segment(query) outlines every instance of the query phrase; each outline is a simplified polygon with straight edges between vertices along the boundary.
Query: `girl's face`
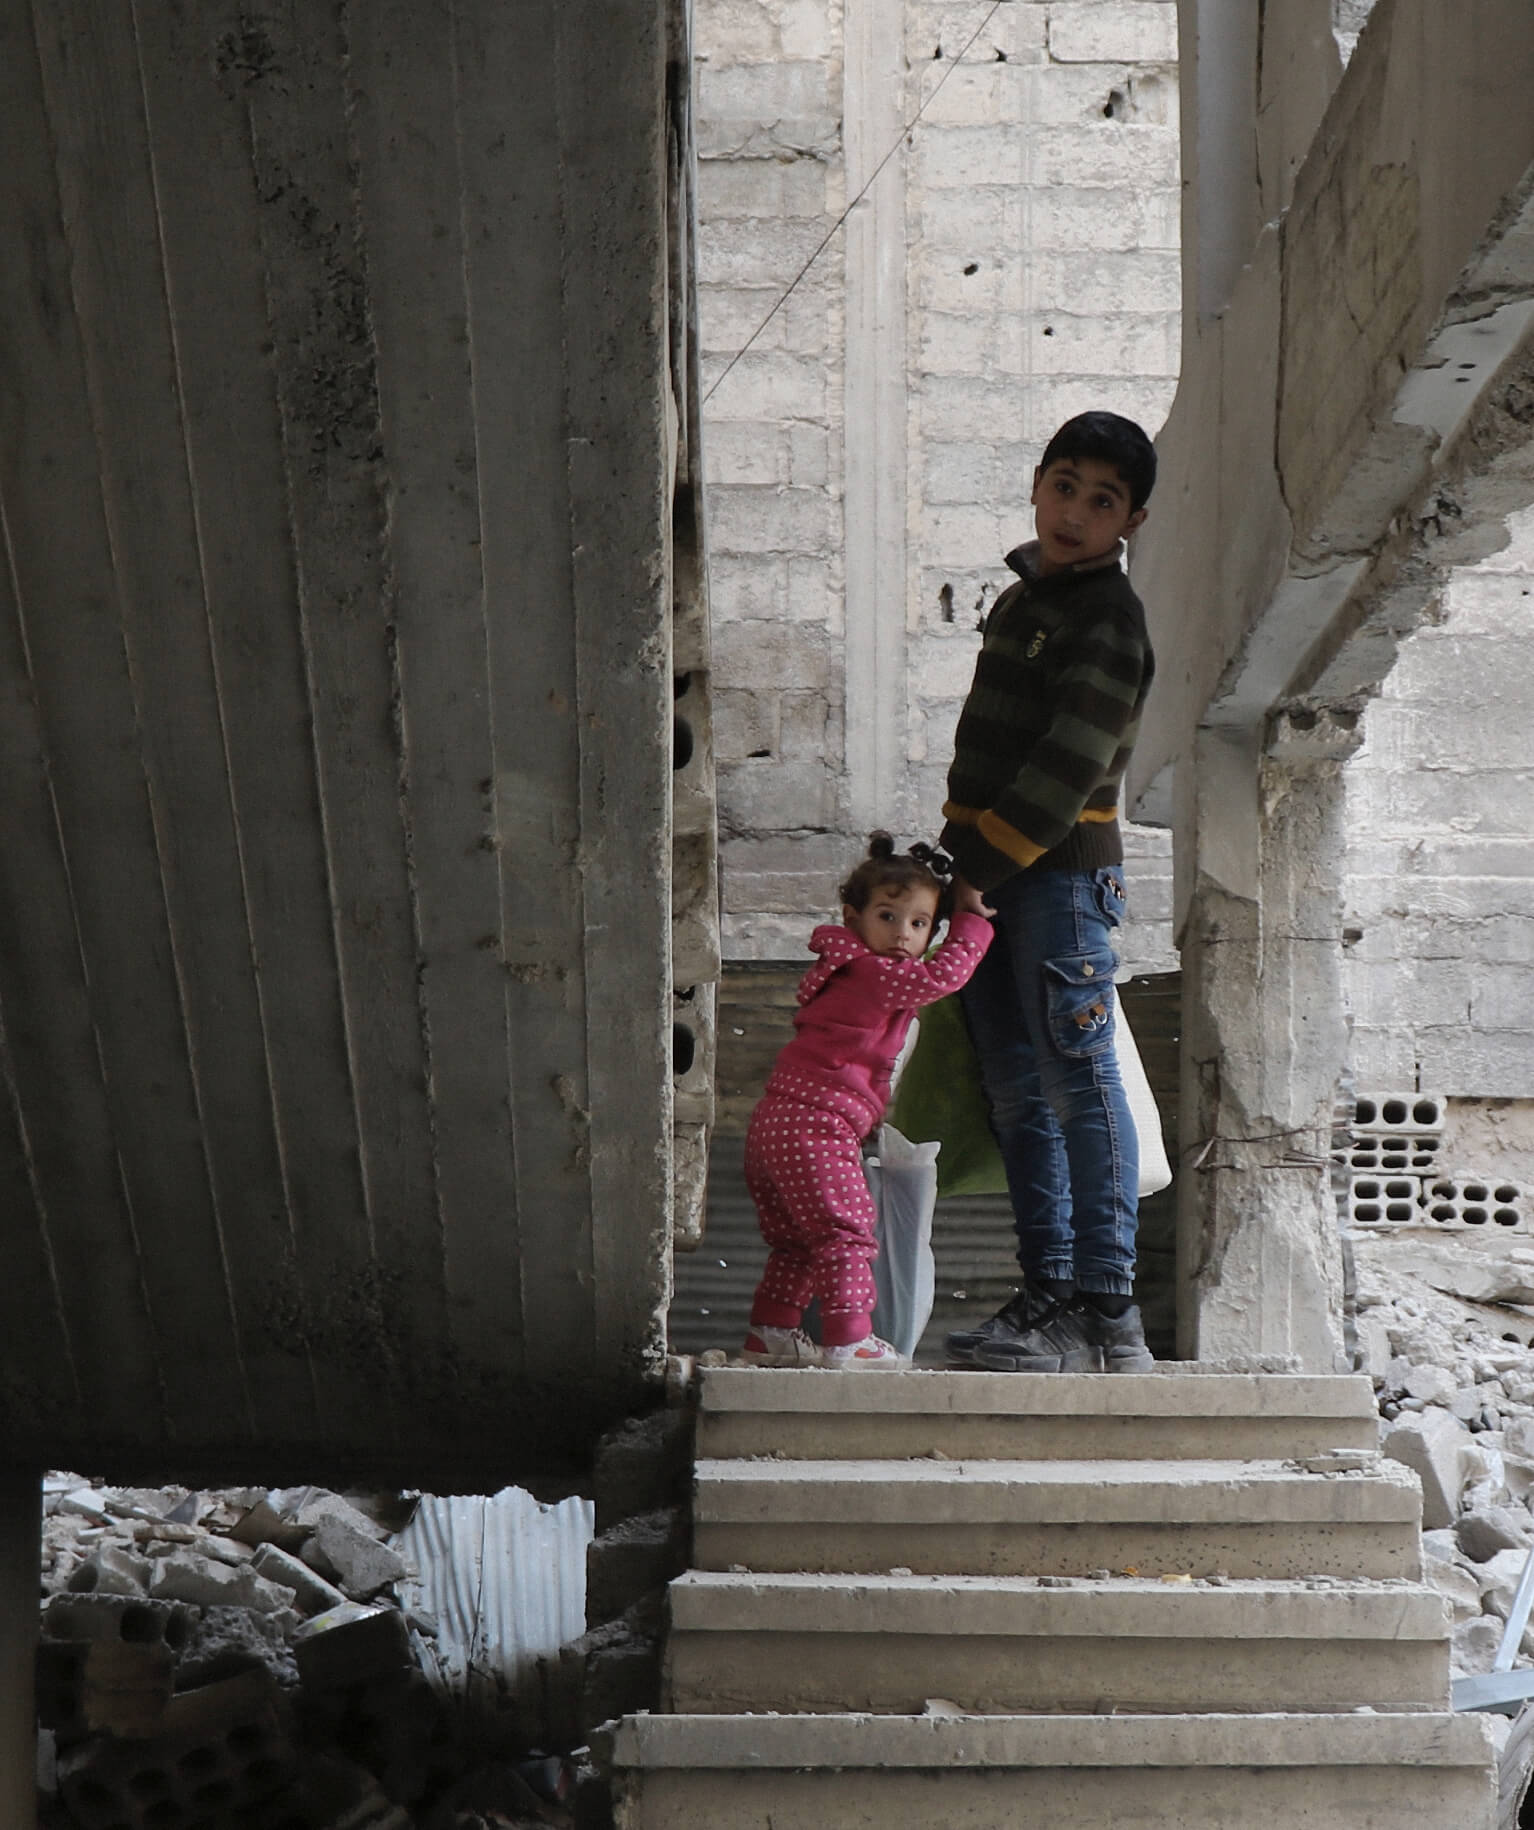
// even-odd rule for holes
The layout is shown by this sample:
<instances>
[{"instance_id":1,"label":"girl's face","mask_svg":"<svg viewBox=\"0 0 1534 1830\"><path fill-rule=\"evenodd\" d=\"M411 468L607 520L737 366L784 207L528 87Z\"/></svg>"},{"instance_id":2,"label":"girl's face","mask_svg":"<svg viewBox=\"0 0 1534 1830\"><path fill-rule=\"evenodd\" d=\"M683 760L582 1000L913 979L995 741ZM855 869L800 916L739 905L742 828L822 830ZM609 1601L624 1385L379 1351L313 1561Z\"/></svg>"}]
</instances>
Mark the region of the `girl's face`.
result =
<instances>
[{"instance_id":1,"label":"girl's face","mask_svg":"<svg viewBox=\"0 0 1534 1830\"><path fill-rule=\"evenodd\" d=\"M929 943L937 916L938 892L931 888L915 885L877 887L861 912L844 904L843 921L875 954L911 959L920 958Z\"/></svg>"}]
</instances>

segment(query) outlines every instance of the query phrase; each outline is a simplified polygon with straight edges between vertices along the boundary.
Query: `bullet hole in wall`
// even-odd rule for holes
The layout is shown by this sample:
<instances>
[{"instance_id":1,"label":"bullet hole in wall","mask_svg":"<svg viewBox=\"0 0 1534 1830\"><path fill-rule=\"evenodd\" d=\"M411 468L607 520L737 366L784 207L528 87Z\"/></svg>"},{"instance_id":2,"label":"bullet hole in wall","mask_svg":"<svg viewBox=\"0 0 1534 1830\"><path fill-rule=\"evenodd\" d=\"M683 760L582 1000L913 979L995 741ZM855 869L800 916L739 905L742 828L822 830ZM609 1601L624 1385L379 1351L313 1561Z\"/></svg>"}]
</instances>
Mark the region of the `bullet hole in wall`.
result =
<instances>
[{"instance_id":1,"label":"bullet hole in wall","mask_svg":"<svg viewBox=\"0 0 1534 1830\"><path fill-rule=\"evenodd\" d=\"M942 60L943 52L940 42L934 49L932 56L934 61Z\"/></svg>"},{"instance_id":2,"label":"bullet hole in wall","mask_svg":"<svg viewBox=\"0 0 1534 1830\"><path fill-rule=\"evenodd\" d=\"M1042 334L1047 337L1052 337L1055 333L1053 326L1046 325L1042 330Z\"/></svg>"},{"instance_id":3,"label":"bullet hole in wall","mask_svg":"<svg viewBox=\"0 0 1534 1830\"><path fill-rule=\"evenodd\" d=\"M946 582L939 590L939 600L941 620L945 623L950 624L954 621L954 597L952 585Z\"/></svg>"},{"instance_id":4,"label":"bullet hole in wall","mask_svg":"<svg viewBox=\"0 0 1534 1830\"><path fill-rule=\"evenodd\" d=\"M1116 88L1111 90L1107 101L1101 110L1105 119L1123 119L1128 111L1126 93Z\"/></svg>"},{"instance_id":5,"label":"bullet hole in wall","mask_svg":"<svg viewBox=\"0 0 1534 1830\"><path fill-rule=\"evenodd\" d=\"M964 276L973 276L978 270L978 262L970 262L964 266L963 270Z\"/></svg>"},{"instance_id":6,"label":"bullet hole in wall","mask_svg":"<svg viewBox=\"0 0 1534 1830\"><path fill-rule=\"evenodd\" d=\"M995 51L995 61L1005 64L1008 60L1006 51L998 47Z\"/></svg>"}]
</instances>

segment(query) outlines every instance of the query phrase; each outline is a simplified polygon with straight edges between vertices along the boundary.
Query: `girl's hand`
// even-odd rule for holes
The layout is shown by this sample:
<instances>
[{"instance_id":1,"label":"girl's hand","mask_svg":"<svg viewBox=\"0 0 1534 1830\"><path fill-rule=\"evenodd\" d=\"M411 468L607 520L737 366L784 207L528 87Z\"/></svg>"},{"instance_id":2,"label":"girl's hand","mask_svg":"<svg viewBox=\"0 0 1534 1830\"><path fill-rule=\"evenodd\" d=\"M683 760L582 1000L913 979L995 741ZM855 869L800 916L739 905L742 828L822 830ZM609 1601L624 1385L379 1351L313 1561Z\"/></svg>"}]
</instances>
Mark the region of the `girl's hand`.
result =
<instances>
[{"instance_id":1,"label":"girl's hand","mask_svg":"<svg viewBox=\"0 0 1534 1830\"><path fill-rule=\"evenodd\" d=\"M953 883L953 911L973 914L989 920L994 918L995 910L985 902L983 895L961 875L955 875Z\"/></svg>"}]
</instances>

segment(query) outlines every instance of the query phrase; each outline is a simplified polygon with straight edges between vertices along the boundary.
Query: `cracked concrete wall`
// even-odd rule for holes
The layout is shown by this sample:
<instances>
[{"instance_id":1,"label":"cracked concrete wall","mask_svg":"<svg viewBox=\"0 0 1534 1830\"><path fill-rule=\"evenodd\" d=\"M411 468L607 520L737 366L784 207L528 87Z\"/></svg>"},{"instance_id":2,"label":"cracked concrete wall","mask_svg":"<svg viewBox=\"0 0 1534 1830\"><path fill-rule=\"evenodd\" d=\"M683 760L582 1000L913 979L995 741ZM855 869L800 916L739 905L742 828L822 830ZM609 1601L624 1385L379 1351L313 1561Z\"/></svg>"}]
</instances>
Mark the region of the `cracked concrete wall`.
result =
<instances>
[{"instance_id":1,"label":"cracked concrete wall","mask_svg":"<svg viewBox=\"0 0 1534 1830\"><path fill-rule=\"evenodd\" d=\"M872 824L929 837L938 823L954 726L978 648L977 620L1009 577L1002 556L1031 530L1027 498L1041 444L1063 417L1106 403L1158 427L1174 392L1179 317L1176 15L1170 0L1030 0L1002 7L965 51L986 9L966 0L698 0L702 295L706 413L725 944L731 958L794 958ZM1166 839L1149 831L1131 836L1132 959L1140 970L1173 964ZM963 50L921 123L743 360L719 377Z\"/></svg>"},{"instance_id":2,"label":"cracked concrete wall","mask_svg":"<svg viewBox=\"0 0 1534 1830\"><path fill-rule=\"evenodd\" d=\"M1395 664L1401 640L1426 619L1445 570L1507 543L1499 518L1525 505L1530 304L1520 186L1534 156L1534 19L1519 5L1491 5L1471 33L1443 10L1411 0L1377 0L1343 70L1324 1L1259 10L1244 41L1229 31L1234 14L1183 0L1185 146L1194 152L1184 231L1185 266L1202 308L1185 318L1182 383L1162 443L1160 510L1143 535L1139 576L1161 652L1179 657L1157 682L1131 788L1176 805L1176 894L1185 964L1184 1162L1180 1217L1185 1352L1286 1351L1322 1370L1340 1353L1337 1248L1324 1164L1335 1084L1345 1065L1339 770L1359 744L1365 705Z\"/></svg>"},{"instance_id":3,"label":"cracked concrete wall","mask_svg":"<svg viewBox=\"0 0 1534 1830\"><path fill-rule=\"evenodd\" d=\"M9 261L0 264L0 755L7 785L0 862L0 1178L9 1247L0 1297L0 1431L9 1455L102 1468L375 1469L445 1485L577 1461L602 1425L647 1397L658 1374L672 1201L671 952L674 572L696 562L696 523L680 529L691 376L671 265L677 141L668 4L336 8L323 0L249 14L219 0L139 10L15 2L0 9L0 142ZM706 644L684 659L705 702ZM714 951L692 943L688 971L706 978Z\"/></svg>"}]
</instances>

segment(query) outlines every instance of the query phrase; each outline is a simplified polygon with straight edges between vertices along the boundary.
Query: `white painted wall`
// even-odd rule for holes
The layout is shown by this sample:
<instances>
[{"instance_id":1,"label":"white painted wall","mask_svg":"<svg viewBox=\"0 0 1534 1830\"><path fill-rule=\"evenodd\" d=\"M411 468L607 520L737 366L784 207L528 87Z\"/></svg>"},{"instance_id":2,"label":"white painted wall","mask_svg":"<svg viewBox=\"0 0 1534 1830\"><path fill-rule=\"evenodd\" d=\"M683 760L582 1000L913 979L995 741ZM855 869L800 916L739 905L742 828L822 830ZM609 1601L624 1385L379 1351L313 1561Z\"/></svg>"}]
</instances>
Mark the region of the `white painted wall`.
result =
<instances>
[{"instance_id":1,"label":"white painted wall","mask_svg":"<svg viewBox=\"0 0 1534 1830\"><path fill-rule=\"evenodd\" d=\"M1008 0L988 22L903 149L705 408L725 949L734 958L795 958L873 822L912 838L936 833L956 716L973 668L979 617L1009 578L1003 554L1031 531L1026 496L1046 437L1071 412L1106 404L1158 429L1176 388L1180 298L1176 7L1172 0ZM701 309L705 391L755 330L986 16L990 0L697 0ZM1171 964L1169 867L1161 834L1130 835L1131 892L1138 924L1126 955L1138 970Z\"/></svg>"}]
</instances>

